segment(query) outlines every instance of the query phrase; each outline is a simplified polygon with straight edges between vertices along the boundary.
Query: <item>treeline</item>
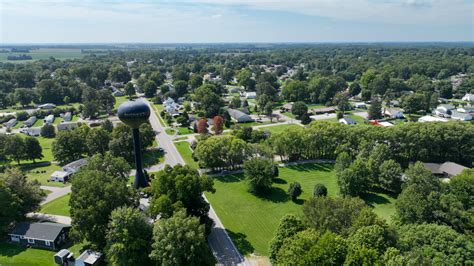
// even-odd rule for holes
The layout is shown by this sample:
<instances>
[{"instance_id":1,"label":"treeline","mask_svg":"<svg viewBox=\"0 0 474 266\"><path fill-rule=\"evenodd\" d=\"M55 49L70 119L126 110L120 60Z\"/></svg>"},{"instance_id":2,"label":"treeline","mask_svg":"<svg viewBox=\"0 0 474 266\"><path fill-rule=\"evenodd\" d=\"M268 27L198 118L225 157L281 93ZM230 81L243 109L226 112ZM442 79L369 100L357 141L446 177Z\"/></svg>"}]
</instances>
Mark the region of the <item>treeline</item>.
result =
<instances>
[{"instance_id":1,"label":"treeline","mask_svg":"<svg viewBox=\"0 0 474 266\"><path fill-rule=\"evenodd\" d=\"M36 159L41 159L44 157L42 153L42 148L37 138L33 137L23 137L16 135L12 135L0 134L0 161L16 161L19 165L21 160L32 160L34 163Z\"/></svg>"},{"instance_id":2,"label":"treeline","mask_svg":"<svg viewBox=\"0 0 474 266\"><path fill-rule=\"evenodd\" d=\"M16 60L32 60L32 57L29 55L28 55L22 54L24 55L11 55L7 56L7 60L15 61Z\"/></svg>"}]
</instances>

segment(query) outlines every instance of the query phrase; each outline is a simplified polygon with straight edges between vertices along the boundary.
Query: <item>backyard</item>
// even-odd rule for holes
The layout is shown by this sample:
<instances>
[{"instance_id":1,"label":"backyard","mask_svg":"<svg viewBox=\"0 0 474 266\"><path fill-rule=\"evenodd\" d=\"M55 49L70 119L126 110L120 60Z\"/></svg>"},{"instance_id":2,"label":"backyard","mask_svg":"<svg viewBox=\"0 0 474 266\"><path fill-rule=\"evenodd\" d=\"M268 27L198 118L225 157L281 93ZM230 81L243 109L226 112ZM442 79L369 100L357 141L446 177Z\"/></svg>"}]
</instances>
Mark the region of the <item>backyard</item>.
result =
<instances>
[{"instance_id":1,"label":"backyard","mask_svg":"<svg viewBox=\"0 0 474 266\"><path fill-rule=\"evenodd\" d=\"M70 209L69 204L70 194L66 195L58 198L41 206L40 213L50 214L55 215L70 216Z\"/></svg>"},{"instance_id":2,"label":"backyard","mask_svg":"<svg viewBox=\"0 0 474 266\"><path fill-rule=\"evenodd\" d=\"M339 192L332 164L317 164L313 163L279 168L279 177L275 180L271 193L264 197L258 197L248 192L246 183L243 174L229 175L215 178L214 183L216 190L216 194L206 193L206 196L222 221L239 250L244 254L254 253L259 255L268 256L269 242L273 237L281 218L287 214L302 215L302 203L312 195L314 186L318 183L324 184L328 189L328 196L337 197ZM389 217L393 212L394 199L382 194L365 198L367 202L375 207L375 212L385 218ZM296 202L291 201L286 192L290 183L297 181L302 185L303 193Z\"/></svg>"},{"instance_id":3,"label":"backyard","mask_svg":"<svg viewBox=\"0 0 474 266\"><path fill-rule=\"evenodd\" d=\"M27 248L23 246L8 243L0 242L0 265L5 266L52 266L56 265L53 257L56 251L43 250L41 249ZM82 245L80 244L76 244L63 247L74 253L76 257L79 256Z\"/></svg>"},{"instance_id":4,"label":"backyard","mask_svg":"<svg viewBox=\"0 0 474 266\"><path fill-rule=\"evenodd\" d=\"M180 141L178 142L174 142L174 144L176 147L178 151L187 165L192 166L190 167L198 168L198 163L193 160L192 155L193 154L189 144L187 141Z\"/></svg>"}]
</instances>

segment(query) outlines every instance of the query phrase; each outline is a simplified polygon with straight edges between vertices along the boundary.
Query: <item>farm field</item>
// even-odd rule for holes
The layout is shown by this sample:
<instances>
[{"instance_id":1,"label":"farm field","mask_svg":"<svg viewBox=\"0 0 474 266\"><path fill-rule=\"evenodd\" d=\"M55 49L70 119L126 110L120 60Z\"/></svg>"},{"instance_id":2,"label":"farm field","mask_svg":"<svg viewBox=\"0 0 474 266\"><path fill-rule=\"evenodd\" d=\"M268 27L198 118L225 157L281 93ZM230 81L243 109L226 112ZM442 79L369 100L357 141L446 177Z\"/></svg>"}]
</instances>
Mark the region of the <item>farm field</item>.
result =
<instances>
[{"instance_id":1,"label":"farm field","mask_svg":"<svg viewBox=\"0 0 474 266\"><path fill-rule=\"evenodd\" d=\"M248 192L247 185L243 174L215 177L214 182L216 193L205 193L208 199L225 226L234 242L243 254L255 253L259 255L268 256L269 242L273 237L281 218L287 214L302 215L302 203L312 195L314 186L318 183L324 184L328 189L328 197L339 197L339 191L332 164L306 164L280 168L279 178L275 180L271 193L264 197L258 197ZM395 199L389 199L386 195L382 194L366 198L367 203L374 206L375 212L385 218L390 216L393 212L393 204ZM302 185L303 193L296 202L291 201L286 192L290 183L297 181ZM386 199L381 201L380 197Z\"/></svg>"},{"instance_id":2,"label":"farm field","mask_svg":"<svg viewBox=\"0 0 474 266\"><path fill-rule=\"evenodd\" d=\"M82 58L87 54L81 54L81 49L67 48L39 48L41 49L32 50L28 53L15 52L5 53L0 53L0 62L9 62L13 63L28 62L36 60L47 59L53 57L60 60ZM30 55L33 59L31 60L7 60L7 57L13 55L24 55L22 54Z\"/></svg>"}]
</instances>

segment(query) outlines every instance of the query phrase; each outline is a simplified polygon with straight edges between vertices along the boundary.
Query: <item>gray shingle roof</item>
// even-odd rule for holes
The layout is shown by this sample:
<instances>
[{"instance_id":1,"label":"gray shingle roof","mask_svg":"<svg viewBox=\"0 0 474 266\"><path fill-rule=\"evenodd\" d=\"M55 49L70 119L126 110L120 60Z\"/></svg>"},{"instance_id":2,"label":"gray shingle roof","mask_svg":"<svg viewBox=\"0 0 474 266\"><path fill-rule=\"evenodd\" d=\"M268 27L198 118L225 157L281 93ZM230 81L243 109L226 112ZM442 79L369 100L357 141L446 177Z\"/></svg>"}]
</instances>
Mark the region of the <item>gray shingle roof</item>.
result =
<instances>
[{"instance_id":1,"label":"gray shingle roof","mask_svg":"<svg viewBox=\"0 0 474 266\"><path fill-rule=\"evenodd\" d=\"M47 222L41 223L37 223L21 222L17 224L17 225L11 233L11 234L16 235L24 236L28 238L36 239L40 239L44 240L53 241L57 238L63 228L67 228L71 226L60 224Z\"/></svg>"}]
</instances>

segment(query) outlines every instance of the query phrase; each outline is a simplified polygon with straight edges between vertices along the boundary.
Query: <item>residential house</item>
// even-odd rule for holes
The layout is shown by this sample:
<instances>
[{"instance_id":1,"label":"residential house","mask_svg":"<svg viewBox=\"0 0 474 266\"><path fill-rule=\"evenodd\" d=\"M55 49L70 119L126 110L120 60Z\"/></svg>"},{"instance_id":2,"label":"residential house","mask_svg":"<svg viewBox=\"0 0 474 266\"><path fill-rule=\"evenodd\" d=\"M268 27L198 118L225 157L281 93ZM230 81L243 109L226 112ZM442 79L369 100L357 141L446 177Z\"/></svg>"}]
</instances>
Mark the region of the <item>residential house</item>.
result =
<instances>
[{"instance_id":1,"label":"residential house","mask_svg":"<svg viewBox=\"0 0 474 266\"><path fill-rule=\"evenodd\" d=\"M118 97L125 96L125 93L120 90L116 90L112 92L112 94L114 97Z\"/></svg>"},{"instance_id":2,"label":"residential house","mask_svg":"<svg viewBox=\"0 0 474 266\"><path fill-rule=\"evenodd\" d=\"M367 109L367 107L365 103L363 102L356 102L352 104L355 108L360 109Z\"/></svg>"},{"instance_id":3,"label":"residential house","mask_svg":"<svg viewBox=\"0 0 474 266\"><path fill-rule=\"evenodd\" d=\"M103 256L102 253L93 251L91 250L86 250L76 259L75 263L75 266L94 266L99 265L101 261Z\"/></svg>"},{"instance_id":4,"label":"residential house","mask_svg":"<svg viewBox=\"0 0 474 266\"><path fill-rule=\"evenodd\" d=\"M36 123L37 119L37 117L36 116L32 116L26 120L23 125L26 127L30 127L34 124Z\"/></svg>"},{"instance_id":5,"label":"residential house","mask_svg":"<svg viewBox=\"0 0 474 266\"><path fill-rule=\"evenodd\" d=\"M70 228L70 226L68 225L46 222L40 223L20 222L16 225L14 229L9 235L11 242L20 244L25 245L36 248L41 248L53 250L57 250L67 241Z\"/></svg>"},{"instance_id":6,"label":"residential house","mask_svg":"<svg viewBox=\"0 0 474 266\"><path fill-rule=\"evenodd\" d=\"M431 116L427 115L427 116L420 117L418 120L418 122L448 122L449 120L444 118Z\"/></svg>"},{"instance_id":7,"label":"residential house","mask_svg":"<svg viewBox=\"0 0 474 266\"><path fill-rule=\"evenodd\" d=\"M451 118L456 120L465 121L469 121L473 119L472 115L468 113L464 113L453 110L451 113Z\"/></svg>"},{"instance_id":8,"label":"residential house","mask_svg":"<svg viewBox=\"0 0 474 266\"><path fill-rule=\"evenodd\" d=\"M20 129L20 133L27 134L25 135L32 136L40 136L41 132L41 128L37 127L33 128L24 128Z\"/></svg>"},{"instance_id":9,"label":"residential house","mask_svg":"<svg viewBox=\"0 0 474 266\"><path fill-rule=\"evenodd\" d=\"M5 127L8 128L14 127L17 123L17 119L13 118L8 121L9 122L4 123Z\"/></svg>"},{"instance_id":10,"label":"residential house","mask_svg":"<svg viewBox=\"0 0 474 266\"><path fill-rule=\"evenodd\" d=\"M334 107L326 107L324 108L319 108L311 109L309 112L315 115L318 115L330 113L334 113L336 112L336 108Z\"/></svg>"},{"instance_id":11,"label":"residential house","mask_svg":"<svg viewBox=\"0 0 474 266\"><path fill-rule=\"evenodd\" d=\"M48 116L44 118L44 123L47 124L45 123L52 124L54 122L55 118L56 117L52 114L48 115Z\"/></svg>"},{"instance_id":12,"label":"residential house","mask_svg":"<svg viewBox=\"0 0 474 266\"><path fill-rule=\"evenodd\" d=\"M468 93L466 94L462 97L462 99L463 101L474 102L474 94L470 94Z\"/></svg>"},{"instance_id":13,"label":"residential house","mask_svg":"<svg viewBox=\"0 0 474 266\"><path fill-rule=\"evenodd\" d=\"M446 178L449 178L458 175L463 171L468 168L453 162L446 162L441 164L437 163L423 163L423 164L427 170L428 170L433 174L438 176L442 176Z\"/></svg>"},{"instance_id":14,"label":"residential house","mask_svg":"<svg viewBox=\"0 0 474 266\"><path fill-rule=\"evenodd\" d=\"M340 119L339 118L339 123L347 125L354 125L358 123L353 119L349 117L345 117Z\"/></svg>"},{"instance_id":15,"label":"residential house","mask_svg":"<svg viewBox=\"0 0 474 266\"><path fill-rule=\"evenodd\" d=\"M451 114L451 111L455 109L455 107L451 104L441 104L436 108L435 113L438 116L442 117L449 118Z\"/></svg>"},{"instance_id":16,"label":"residential house","mask_svg":"<svg viewBox=\"0 0 474 266\"><path fill-rule=\"evenodd\" d=\"M256 99L257 95L256 96L256 92L245 92L244 97L247 99Z\"/></svg>"},{"instance_id":17,"label":"residential house","mask_svg":"<svg viewBox=\"0 0 474 266\"><path fill-rule=\"evenodd\" d=\"M384 112L384 115L391 118L396 119L400 119L404 118L404 114L403 113L400 109L386 108Z\"/></svg>"},{"instance_id":18,"label":"residential house","mask_svg":"<svg viewBox=\"0 0 474 266\"><path fill-rule=\"evenodd\" d=\"M239 110L233 109L228 109L228 112L231 117L232 120L237 122L239 123L250 122L254 121L251 117L251 116Z\"/></svg>"},{"instance_id":19,"label":"residential house","mask_svg":"<svg viewBox=\"0 0 474 266\"><path fill-rule=\"evenodd\" d=\"M171 97L168 97L163 103L164 109L167 113L173 116L177 116L180 114L179 111L179 107Z\"/></svg>"},{"instance_id":20,"label":"residential house","mask_svg":"<svg viewBox=\"0 0 474 266\"><path fill-rule=\"evenodd\" d=\"M400 107L400 102L397 100L391 100L389 103L390 106L393 107Z\"/></svg>"},{"instance_id":21,"label":"residential house","mask_svg":"<svg viewBox=\"0 0 474 266\"><path fill-rule=\"evenodd\" d=\"M69 179L69 178L72 174L72 173L64 171L56 171L52 173L52 174L48 180L49 183L49 181L54 182L59 182L66 183Z\"/></svg>"},{"instance_id":22,"label":"residential house","mask_svg":"<svg viewBox=\"0 0 474 266\"><path fill-rule=\"evenodd\" d=\"M44 104L38 105L38 108L41 109L53 109L57 106L56 105L51 103L48 103Z\"/></svg>"},{"instance_id":23,"label":"residential house","mask_svg":"<svg viewBox=\"0 0 474 266\"><path fill-rule=\"evenodd\" d=\"M87 159L83 158L78 160L77 160L70 163L62 167L63 171L74 173L80 170L80 168L81 168L87 164Z\"/></svg>"},{"instance_id":24,"label":"residential house","mask_svg":"<svg viewBox=\"0 0 474 266\"><path fill-rule=\"evenodd\" d=\"M60 182L64 183L68 181L71 176L78 171L85 165L87 164L87 159L83 158L72 162L62 167L62 170L57 171L53 172L48 181L55 182Z\"/></svg>"},{"instance_id":25,"label":"residential house","mask_svg":"<svg viewBox=\"0 0 474 266\"><path fill-rule=\"evenodd\" d=\"M62 116L62 120L67 122L72 120L72 114L71 112L67 112Z\"/></svg>"},{"instance_id":26,"label":"residential house","mask_svg":"<svg viewBox=\"0 0 474 266\"><path fill-rule=\"evenodd\" d=\"M78 123L76 122L62 122L56 126L58 131L72 130L78 127Z\"/></svg>"},{"instance_id":27,"label":"residential house","mask_svg":"<svg viewBox=\"0 0 474 266\"><path fill-rule=\"evenodd\" d=\"M474 106L469 106L468 105L461 107L457 108L457 111L463 113L474 113Z\"/></svg>"},{"instance_id":28,"label":"residential house","mask_svg":"<svg viewBox=\"0 0 474 266\"><path fill-rule=\"evenodd\" d=\"M282 112L283 111L286 112L290 112L292 111L293 103L286 103L280 108Z\"/></svg>"}]
</instances>

